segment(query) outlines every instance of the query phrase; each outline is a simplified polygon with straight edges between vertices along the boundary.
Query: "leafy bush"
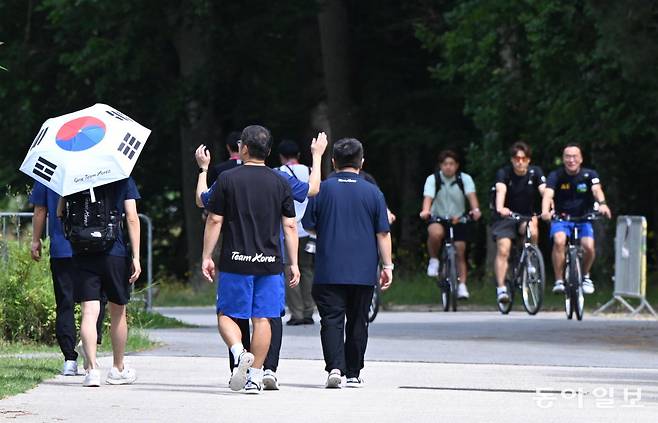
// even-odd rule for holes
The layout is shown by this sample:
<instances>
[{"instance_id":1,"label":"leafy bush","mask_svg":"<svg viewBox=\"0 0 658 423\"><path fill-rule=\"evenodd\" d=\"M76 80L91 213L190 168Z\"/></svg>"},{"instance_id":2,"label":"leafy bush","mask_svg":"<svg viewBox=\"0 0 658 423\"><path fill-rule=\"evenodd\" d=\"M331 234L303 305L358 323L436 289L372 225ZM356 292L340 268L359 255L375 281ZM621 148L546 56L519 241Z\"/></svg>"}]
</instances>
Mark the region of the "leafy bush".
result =
<instances>
[{"instance_id":1,"label":"leafy bush","mask_svg":"<svg viewBox=\"0 0 658 423\"><path fill-rule=\"evenodd\" d=\"M25 242L20 246L15 242L10 242L5 245L4 254L0 256L0 338L9 341L30 341L49 344L55 342L55 302L48 259L45 255L40 262L36 262L31 259L29 248L29 244Z\"/></svg>"}]
</instances>

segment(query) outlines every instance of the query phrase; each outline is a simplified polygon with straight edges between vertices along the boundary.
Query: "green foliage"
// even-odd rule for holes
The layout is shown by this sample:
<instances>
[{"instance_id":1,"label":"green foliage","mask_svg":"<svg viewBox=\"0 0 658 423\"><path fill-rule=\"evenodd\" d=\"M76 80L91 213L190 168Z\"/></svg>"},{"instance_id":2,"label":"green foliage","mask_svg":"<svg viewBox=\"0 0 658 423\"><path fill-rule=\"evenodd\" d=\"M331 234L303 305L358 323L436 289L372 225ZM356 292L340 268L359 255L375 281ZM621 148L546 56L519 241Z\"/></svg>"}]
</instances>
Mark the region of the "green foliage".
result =
<instances>
[{"instance_id":1,"label":"green foliage","mask_svg":"<svg viewBox=\"0 0 658 423\"><path fill-rule=\"evenodd\" d=\"M0 309L0 338L9 341L31 341L39 343L53 343L55 338L55 303L49 267L47 259L43 259L39 262L35 262L30 258L29 246L24 244L19 248L15 243L10 243L7 252L7 259L0 257Z\"/></svg>"},{"instance_id":2,"label":"green foliage","mask_svg":"<svg viewBox=\"0 0 658 423\"><path fill-rule=\"evenodd\" d=\"M58 372L62 361L58 358L23 358L3 357L0 361L0 399L5 397L23 392L34 387L43 380L52 377Z\"/></svg>"}]
</instances>

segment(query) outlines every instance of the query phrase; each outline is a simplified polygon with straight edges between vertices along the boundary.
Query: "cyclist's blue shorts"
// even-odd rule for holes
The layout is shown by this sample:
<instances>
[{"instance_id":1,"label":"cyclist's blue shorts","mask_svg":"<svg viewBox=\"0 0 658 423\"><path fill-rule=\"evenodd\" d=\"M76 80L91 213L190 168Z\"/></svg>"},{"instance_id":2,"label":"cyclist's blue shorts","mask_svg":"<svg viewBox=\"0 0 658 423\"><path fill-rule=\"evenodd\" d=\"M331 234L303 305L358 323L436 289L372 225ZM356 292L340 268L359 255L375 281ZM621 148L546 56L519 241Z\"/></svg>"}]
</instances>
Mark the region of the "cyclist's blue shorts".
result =
<instances>
[{"instance_id":1,"label":"cyclist's blue shorts","mask_svg":"<svg viewBox=\"0 0 658 423\"><path fill-rule=\"evenodd\" d=\"M554 235L559 232L564 232L567 236L571 236L572 230L576 225L578 226L579 236L581 238L594 238L594 232L593 227L591 222L576 223L572 222L557 221L551 223L550 234L550 238L553 238Z\"/></svg>"},{"instance_id":2,"label":"cyclist's blue shorts","mask_svg":"<svg viewBox=\"0 0 658 423\"><path fill-rule=\"evenodd\" d=\"M234 318L247 319L252 317L263 318L273 318L281 316L281 310L285 308L285 297L284 278L283 274L261 275L248 275L220 272L218 280L216 307L217 312Z\"/></svg>"}]
</instances>

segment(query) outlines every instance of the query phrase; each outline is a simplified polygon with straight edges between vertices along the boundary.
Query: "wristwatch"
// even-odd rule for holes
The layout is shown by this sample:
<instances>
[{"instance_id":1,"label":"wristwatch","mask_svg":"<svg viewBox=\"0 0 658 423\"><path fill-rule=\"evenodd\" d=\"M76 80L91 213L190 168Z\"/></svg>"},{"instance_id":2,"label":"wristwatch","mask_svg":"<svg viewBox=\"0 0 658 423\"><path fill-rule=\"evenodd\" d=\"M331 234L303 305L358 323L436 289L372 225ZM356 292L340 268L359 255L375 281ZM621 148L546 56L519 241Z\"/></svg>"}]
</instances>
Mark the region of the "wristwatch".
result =
<instances>
[{"instance_id":1,"label":"wristwatch","mask_svg":"<svg viewBox=\"0 0 658 423\"><path fill-rule=\"evenodd\" d=\"M209 171L208 170L207 168L199 168L199 174Z\"/></svg>"},{"instance_id":2,"label":"wristwatch","mask_svg":"<svg viewBox=\"0 0 658 423\"><path fill-rule=\"evenodd\" d=\"M394 269L394 264L390 263L392 264L383 264L382 267L383 269L392 270Z\"/></svg>"}]
</instances>

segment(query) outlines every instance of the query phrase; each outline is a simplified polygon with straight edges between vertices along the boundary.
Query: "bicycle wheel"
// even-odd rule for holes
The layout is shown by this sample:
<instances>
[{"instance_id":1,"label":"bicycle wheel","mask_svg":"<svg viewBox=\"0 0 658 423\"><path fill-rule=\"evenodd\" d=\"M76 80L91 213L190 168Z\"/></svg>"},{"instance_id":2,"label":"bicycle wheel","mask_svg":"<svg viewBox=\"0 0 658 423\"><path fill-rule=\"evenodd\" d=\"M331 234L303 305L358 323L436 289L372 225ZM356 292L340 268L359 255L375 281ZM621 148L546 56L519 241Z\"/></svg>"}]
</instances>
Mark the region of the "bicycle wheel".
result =
<instances>
[{"instance_id":1,"label":"bicycle wheel","mask_svg":"<svg viewBox=\"0 0 658 423\"><path fill-rule=\"evenodd\" d=\"M370 323L374 321L378 313L380 307L381 301L381 288L378 282L373 292L373 296L371 302L368 313L368 322Z\"/></svg>"},{"instance_id":2,"label":"bicycle wheel","mask_svg":"<svg viewBox=\"0 0 658 423\"><path fill-rule=\"evenodd\" d=\"M438 287L440 291L441 298L441 302L444 312L449 311L450 303L450 286L449 282L447 278L446 271L447 258L444 253L441 261L437 283Z\"/></svg>"},{"instance_id":3,"label":"bicycle wheel","mask_svg":"<svg viewBox=\"0 0 658 423\"><path fill-rule=\"evenodd\" d=\"M572 305L578 321L582 320L584 313L584 295L582 287L582 280L581 263L576 251L572 251L571 261L573 264L570 268L571 272L570 276L572 283L571 293Z\"/></svg>"},{"instance_id":4,"label":"bicycle wheel","mask_svg":"<svg viewBox=\"0 0 658 423\"><path fill-rule=\"evenodd\" d=\"M565 304L565 311L568 319L571 320L573 316L573 311L572 292L570 275L571 273L571 265L568 260L565 267L565 288L564 292Z\"/></svg>"},{"instance_id":5,"label":"bicycle wheel","mask_svg":"<svg viewBox=\"0 0 658 423\"><path fill-rule=\"evenodd\" d=\"M450 302L453 312L457 312L458 288L459 283L457 273L455 252L454 249L450 249L447 254L446 271L447 271L450 288Z\"/></svg>"},{"instance_id":6,"label":"bicycle wheel","mask_svg":"<svg viewBox=\"0 0 658 423\"><path fill-rule=\"evenodd\" d=\"M535 315L540 309L543 302L543 298L545 286L545 272L543 258L541 252L538 247L534 245L530 245L526 251L526 256L521 273L522 281L522 295L524 307L528 314Z\"/></svg>"}]
</instances>

